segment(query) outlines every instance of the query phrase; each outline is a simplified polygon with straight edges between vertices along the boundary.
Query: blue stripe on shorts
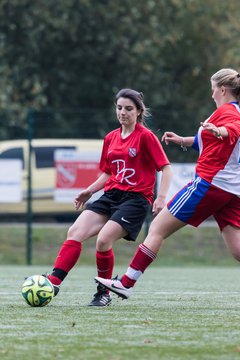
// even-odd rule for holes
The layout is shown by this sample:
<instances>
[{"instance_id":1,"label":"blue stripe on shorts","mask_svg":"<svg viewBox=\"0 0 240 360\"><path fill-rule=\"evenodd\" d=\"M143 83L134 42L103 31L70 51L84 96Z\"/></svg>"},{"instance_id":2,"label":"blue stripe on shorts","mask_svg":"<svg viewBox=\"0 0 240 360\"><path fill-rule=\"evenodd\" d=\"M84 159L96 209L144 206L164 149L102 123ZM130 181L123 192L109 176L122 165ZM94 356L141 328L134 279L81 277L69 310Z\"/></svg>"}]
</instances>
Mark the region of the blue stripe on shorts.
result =
<instances>
[{"instance_id":1,"label":"blue stripe on shorts","mask_svg":"<svg viewBox=\"0 0 240 360\"><path fill-rule=\"evenodd\" d=\"M195 180L190 183L180 190L175 196L168 204L168 209L170 213L183 222L188 223L188 221L194 214L196 208L199 203L203 198L211 185L211 184L197 176L196 176Z\"/></svg>"}]
</instances>

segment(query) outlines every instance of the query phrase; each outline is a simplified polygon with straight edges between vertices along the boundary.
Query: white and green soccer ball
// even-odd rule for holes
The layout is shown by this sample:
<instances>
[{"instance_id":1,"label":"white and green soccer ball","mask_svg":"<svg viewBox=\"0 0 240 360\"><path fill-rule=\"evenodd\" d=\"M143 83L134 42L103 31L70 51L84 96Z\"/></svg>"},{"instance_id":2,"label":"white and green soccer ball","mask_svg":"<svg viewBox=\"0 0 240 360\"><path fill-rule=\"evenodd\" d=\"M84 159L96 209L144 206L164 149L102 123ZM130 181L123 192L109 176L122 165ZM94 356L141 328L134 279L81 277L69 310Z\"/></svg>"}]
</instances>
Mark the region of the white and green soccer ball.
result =
<instances>
[{"instance_id":1,"label":"white and green soccer ball","mask_svg":"<svg viewBox=\"0 0 240 360\"><path fill-rule=\"evenodd\" d=\"M41 307L46 305L51 301L54 296L54 289L52 283L45 277L41 275L35 275L28 277L24 282L22 286L22 295L25 300L27 304L33 307Z\"/></svg>"}]
</instances>

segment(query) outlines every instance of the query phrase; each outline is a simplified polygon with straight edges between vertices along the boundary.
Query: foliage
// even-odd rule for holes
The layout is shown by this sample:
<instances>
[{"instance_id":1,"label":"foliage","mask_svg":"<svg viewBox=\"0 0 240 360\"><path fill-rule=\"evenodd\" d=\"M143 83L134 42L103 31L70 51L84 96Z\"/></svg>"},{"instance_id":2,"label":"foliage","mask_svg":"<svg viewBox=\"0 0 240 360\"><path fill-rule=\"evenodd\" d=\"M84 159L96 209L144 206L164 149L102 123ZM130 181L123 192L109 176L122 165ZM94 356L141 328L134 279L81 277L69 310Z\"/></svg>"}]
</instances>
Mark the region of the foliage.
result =
<instances>
[{"instance_id":1,"label":"foliage","mask_svg":"<svg viewBox=\"0 0 240 360\"><path fill-rule=\"evenodd\" d=\"M14 0L2 0L0 4L0 48L2 56L0 62L0 109L19 110L21 114L10 121L21 128L25 127L26 109L30 107L40 110L52 109L63 128L67 128L68 117L63 109L75 109L75 111L90 109L88 123L94 130L94 137L101 137L114 126L114 117L112 106L115 92L123 87L132 87L144 92L146 104L152 108L153 120L149 125L155 130L160 128L164 131L170 128L175 131L190 134L197 129L198 123L214 109L214 105L210 102L209 76L215 71L224 66L240 67L239 33L240 27L237 10L238 0L223 2L215 0L125 0L119 2L105 0L97 2L92 0L50 0L46 1ZM78 127L83 127L84 117L79 115ZM90 115L94 108L96 115ZM104 115L100 112L104 109Z\"/></svg>"}]
</instances>

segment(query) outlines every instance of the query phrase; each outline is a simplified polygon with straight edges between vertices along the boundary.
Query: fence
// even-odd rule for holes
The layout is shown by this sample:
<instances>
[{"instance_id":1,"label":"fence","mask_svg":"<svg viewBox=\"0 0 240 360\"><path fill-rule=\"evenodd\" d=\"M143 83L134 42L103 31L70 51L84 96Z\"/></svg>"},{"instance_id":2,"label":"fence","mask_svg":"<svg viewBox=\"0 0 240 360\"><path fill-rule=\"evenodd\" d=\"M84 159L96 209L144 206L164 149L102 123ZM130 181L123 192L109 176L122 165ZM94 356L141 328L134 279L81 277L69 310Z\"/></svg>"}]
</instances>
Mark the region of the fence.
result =
<instances>
[{"instance_id":1,"label":"fence","mask_svg":"<svg viewBox=\"0 0 240 360\"><path fill-rule=\"evenodd\" d=\"M40 112L31 110L24 112L1 112L0 139L0 147L4 140L10 140L23 139L27 140L27 147L22 150L22 154L23 161L27 151L29 155L23 164L24 178L26 185L24 196L24 201L18 204L1 203L0 220L6 219L11 221L13 218L10 214L16 213L26 222L27 230L26 249L26 260L27 264L31 264L32 252L32 223L37 217L48 218L54 214L56 219L76 216L72 204L54 204L49 202L49 194L45 193L39 194L33 199L33 168L36 164L36 158L33 162L33 148L32 144L35 139L44 139L49 140L49 145L53 143L53 138L58 138L64 143L68 139L94 139L101 142L105 134L109 131L118 127L118 123L115 118L114 110L96 109L83 109L81 110L65 110L57 111L49 110ZM195 152L191 152L183 153L179 147L174 146L165 148L170 160L174 159L174 162L192 162L196 157ZM162 132L157 132L157 126L153 126L154 121L152 117L150 120L150 127L160 136ZM46 202L44 209L41 201L44 195ZM16 147L10 158L16 156ZM43 177L47 180L47 175L43 173ZM146 228L148 228L149 218L146 223ZM47 152L45 155L47 162ZM165 114L166 119L169 116ZM51 149L55 147L52 144Z\"/></svg>"}]
</instances>

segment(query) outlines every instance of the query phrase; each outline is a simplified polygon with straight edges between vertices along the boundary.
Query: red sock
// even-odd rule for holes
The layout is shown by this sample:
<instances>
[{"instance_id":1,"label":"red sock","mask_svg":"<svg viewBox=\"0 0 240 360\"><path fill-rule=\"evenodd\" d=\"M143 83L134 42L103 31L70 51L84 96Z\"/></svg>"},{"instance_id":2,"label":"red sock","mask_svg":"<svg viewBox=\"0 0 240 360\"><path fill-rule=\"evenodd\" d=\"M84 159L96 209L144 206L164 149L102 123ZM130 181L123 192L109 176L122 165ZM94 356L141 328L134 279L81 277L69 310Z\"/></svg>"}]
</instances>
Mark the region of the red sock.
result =
<instances>
[{"instance_id":1,"label":"red sock","mask_svg":"<svg viewBox=\"0 0 240 360\"><path fill-rule=\"evenodd\" d=\"M109 250L104 252L96 251L96 258L97 270L98 276L104 278L109 279L113 276L112 275L114 264L114 254L113 249L111 249Z\"/></svg>"},{"instance_id":2,"label":"red sock","mask_svg":"<svg viewBox=\"0 0 240 360\"><path fill-rule=\"evenodd\" d=\"M59 252L54 264L54 268L52 273L49 277L49 279L52 283L56 285L60 285L61 283L76 263L81 253L82 245L80 242L73 240L66 240L63 244Z\"/></svg>"},{"instance_id":3,"label":"red sock","mask_svg":"<svg viewBox=\"0 0 240 360\"><path fill-rule=\"evenodd\" d=\"M112 276L113 269L114 265L114 254L113 249L109 249L109 250L104 252L96 251L96 256L97 272L99 277L106 278L111 278ZM109 294L109 290L106 290L106 293Z\"/></svg>"},{"instance_id":4,"label":"red sock","mask_svg":"<svg viewBox=\"0 0 240 360\"><path fill-rule=\"evenodd\" d=\"M136 282L141 275L143 274L146 269L152 262L156 257L156 254L154 253L148 248L143 244L140 244L132 260L126 273L122 276L121 281L124 287L133 287Z\"/></svg>"}]
</instances>

